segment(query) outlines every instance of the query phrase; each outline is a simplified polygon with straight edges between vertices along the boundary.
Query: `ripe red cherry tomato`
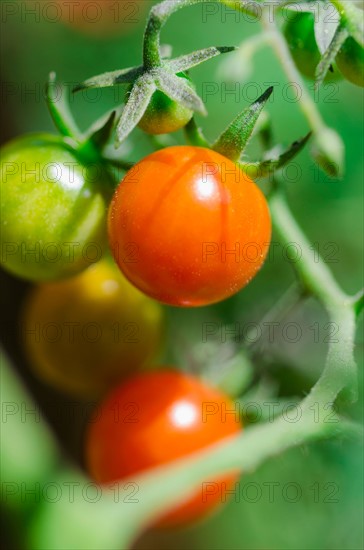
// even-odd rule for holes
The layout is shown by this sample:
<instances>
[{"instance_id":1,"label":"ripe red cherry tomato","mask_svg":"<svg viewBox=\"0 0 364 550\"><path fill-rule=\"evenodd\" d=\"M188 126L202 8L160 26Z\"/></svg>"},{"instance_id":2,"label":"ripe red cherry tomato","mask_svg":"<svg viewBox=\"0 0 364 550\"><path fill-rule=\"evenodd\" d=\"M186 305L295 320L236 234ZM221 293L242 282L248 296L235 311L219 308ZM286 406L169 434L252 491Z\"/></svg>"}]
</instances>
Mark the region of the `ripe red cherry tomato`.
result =
<instances>
[{"instance_id":1,"label":"ripe red cherry tomato","mask_svg":"<svg viewBox=\"0 0 364 550\"><path fill-rule=\"evenodd\" d=\"M254 182L231 161L218 153L205 148L186 146L176 146L157 151L139 162L126 176L115 193L109 212L109 235L110 245L117 263L128 279L144 293L165 303L180 306L200 306L220 301L236 293L250 281L262 265L267 253L271 236L271 221L266 199ZM132 245L136 251L133 262L125 262L123 251Z\"/></svg>"},{"instance_id":2,"label":"ripe red cherry tomato","mask_svg":"<svg viewBox=\"0 0 364 550\"><path fill-rule=\"evenodd\" d=\"M90 424L86 444L86 456L88 468L91 475L98 483L110 483L137 475L145 470L162 465L200 450L226 437L236 435L241 431L240 419L234 414L228 413L235 408L227 397L193 377L177 371L167 370L160 370L135 376L115 389L102 404L98 411L97 420ZM204 495L201 489L187 502L174 508L157 523L160 528L184 524L202 518L216 507L222 500L222 494L231 489L237 478L235 474L224 479L209 480L216 483L214 494Z\"/></svg>"}]
</instances>

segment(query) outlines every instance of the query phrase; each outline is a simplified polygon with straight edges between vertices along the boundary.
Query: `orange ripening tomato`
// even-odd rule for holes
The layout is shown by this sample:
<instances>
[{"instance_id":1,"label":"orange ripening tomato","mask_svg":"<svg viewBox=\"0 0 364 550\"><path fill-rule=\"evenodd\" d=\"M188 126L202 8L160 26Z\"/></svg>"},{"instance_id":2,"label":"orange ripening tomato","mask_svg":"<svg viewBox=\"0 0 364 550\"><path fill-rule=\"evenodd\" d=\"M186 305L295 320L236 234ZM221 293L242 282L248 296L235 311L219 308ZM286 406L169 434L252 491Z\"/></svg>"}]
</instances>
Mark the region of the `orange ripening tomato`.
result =
<instances>
[{"instance_id":1,"label":"orange ripening tomato","mask_svg":"<svg viewBox=\"0 0 364 550\"><path fill-rule=\"evenodd\" d=\"M150 4L149 0L67 0L58 0L58 4L62 15L62 21L81 32L99 38L107 38L111 35L124 34L131 32L141 23L144 17L145 8Z\"/></svg>"},{"instance_id":2,"label":"orange ripening tomato","mask_svg":"<svg viewBox=\"0 0 364 550\"><path fill-rule=\"evenodd\" d=\"M226 396L194 377L180 372L163 368L153 372L136 375L114 389L98 409L97 419L89 425L86 440L86 460L89 472L96 482L104 484L119 481L126 478L133 479L139 474L150 468L161 466L212 445L229 436L236 436L242 429L238 411L234 412L234 405ZM237 473L232 473L222 479L209 480L188 500L176 506L158 521L157 527L171 527L188 523L203 518L223 502L238 479Z\"/></svg>"},{"instance_id":3,"label":"orange ripening tomato","mask_svg":"<svg viewBox=\"0 0 364 550\"><path fill-rule=\"evenodd\" d=\"M85 398L97 398L135 370L146 368L159 352L163 334L163 312L160 305L140 292L124 278L112 260L102 260L76 277L59 282L36 287L31 293L24 309L22 330L25 348L31 367L42 380L69 394Z\"/></svg>"},{"instance_id":4,"label":"orange ripening tomato","mask_svg":"<svg viewBox=\"0 0 364 550\"><path fill-rule=\"evenodd\" d=\"M126 176L119 186L110 205L108 226L110 246L119 267L132 283L146 294L162 302L177 306L200 306L218 302L232 295L248 284L263 264L271 240L271 219L266 199L254 182L231 161L218 153L208 149L191 146L173 146L156 152L141 160ZM134 262L124 262L124 251L132 245L136 248Z\"/></svg>"}]
</instances>

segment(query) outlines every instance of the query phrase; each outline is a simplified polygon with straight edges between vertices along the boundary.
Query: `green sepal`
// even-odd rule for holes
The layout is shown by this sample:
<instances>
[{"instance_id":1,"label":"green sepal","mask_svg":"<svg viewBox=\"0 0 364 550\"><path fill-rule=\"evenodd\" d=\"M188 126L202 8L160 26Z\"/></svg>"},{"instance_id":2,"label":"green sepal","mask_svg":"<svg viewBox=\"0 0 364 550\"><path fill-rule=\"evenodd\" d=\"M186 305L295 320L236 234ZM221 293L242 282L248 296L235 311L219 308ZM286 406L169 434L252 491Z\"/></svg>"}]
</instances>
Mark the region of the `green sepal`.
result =
<instances>
[{"instance_id":1,"label":"green sepal","mask_svg":"<svg viewBox=\"0 0 364 550\"><path fill-rule=\"evenodd\" d=\"M333 39L329 46L325 52L319 64L316 69L316 76L315 87L316 89L321 85L325 78L327 73L332 65L338 52L345 41L349 35L347 29L342 26L339 26L336 31Z\"/></svg>"},{"instance_id":2,"label":"green sepal","mask_svg":"<svg viewBox=\"0 0 364 550\"><path fill-rule=\"evenodd\" d=\"M94 88L101 88L110 87L121 84L134 82L143 72L143 67L135 67L129 68L104 73L90 78L83 82L76 85L73 89L73 93L87 89Z\"/></svg>"},{"instance_id":3,"label":"green sepal","mask_svg":"<svg viewBox=\"0 0 364 550\"><path fill-rule=\"evenodd\" d=\"M340 22L340 15L334 6L330 4L331 9L333 13L328 14L324 4L320 3L317 6L314 19L314 31L316 43L321 55L324 55L331 43L334 37Z\"/></svg>"},{"instance_id":4,"label":"green sepal","mask_svg":"<svg viewBox=\"0 0 364 550\"><path fill-rule=\"evenodd\" d=\"M237 47L210 47L205 49L204 49L193 52L189 54L178 57L168 62L168 67L172 72L176 73L185 71L219 55L237 50Z\"/></svg>"},{"instance_id":5,"label":"green sepal","mask_svg":"<svg viewBox=\"0 0 364 550\"><path fill-rule=\"evenodd\" d=\"M261 112L273 91L273 87L269 87L251 106L245 109L238 116L220 136L213 146L213 149L218 152L234 161L239 160L253 132L256 123Z\"/></svg>"},{"instance_id":6,"label":"green sepal","mask_svg":"<svg viewBox=\"0 0 364 550\"><path fill-rule=\"evenodd\" d=\"M117 128L116 148L121 143L140 121L148 106L148 102L155 90L159 90L167 95L171 99L179 103L192 111L205 115L207 114L205 106L202 100L192 88L175 74L187 70L221 54L230 52L236 49L235 47L209 47L171 60L163 58L162 66L149 69L144 66L135 67L109 72L95 76L75 86L72 92L76 92L91 88L99 88L110 87L125 83L132 83L132 88ZM164 53L167 57L171 52L170 47Z\"/></svg>"},{"instance_id":7,"label":"green sepal","mask_svg":"<svg viewBox=\"0 0 364 550\"><path fill-rule=\"evenodd\" d=\"M309 132L306 136L292 143L290 147L282 153L276 158L271 158L260 162L252 163L239 163L239 165L252 179L264 177L268 176L285 165L297 155L303 148L311 137L312 132Z\"/></svg>"},{"instance_id":8,"label":"green sepal","mask_svg":"<svg viewBox=\"0 0 364 550\"><path fill-rule=\"evenodd\" d=\"M62 85L57 85L56 80L56 72L51 72L45 89L46 95L46 100L49 111L53 121L58 130L63 136L72 138L77 142L81 137L81 133L76 123L70 110L68 101L66 97L66 88Z\"/></svg>"},{"instance_id":9,"label":"green sepal","mask_svg":"<svg viewBox=\"0 0 364 550\"><path fill-rule=\"evenodd\" d=\"M152 76L148 73L146 73L135 82L130 92L128 100L124 108L120 119L117 125L116 132L117 136L115 145L116 149L121 143L130 133L139 122L143 116L148 106L150 100L157 87Z\"/></svg>"},{"instance_id":10,"label":"green sepal","mask_svg":"<svg viewBox=\"0 0 364 550\"><path fill-rule=\"evenodd\" d=\"M192 111L195 111L203 115L207 114L203 101L185 80L164 69L160 69L154 72L156 86L160 90L165 93L168 97L184 106Z\"/></svg>"}]
</instances>

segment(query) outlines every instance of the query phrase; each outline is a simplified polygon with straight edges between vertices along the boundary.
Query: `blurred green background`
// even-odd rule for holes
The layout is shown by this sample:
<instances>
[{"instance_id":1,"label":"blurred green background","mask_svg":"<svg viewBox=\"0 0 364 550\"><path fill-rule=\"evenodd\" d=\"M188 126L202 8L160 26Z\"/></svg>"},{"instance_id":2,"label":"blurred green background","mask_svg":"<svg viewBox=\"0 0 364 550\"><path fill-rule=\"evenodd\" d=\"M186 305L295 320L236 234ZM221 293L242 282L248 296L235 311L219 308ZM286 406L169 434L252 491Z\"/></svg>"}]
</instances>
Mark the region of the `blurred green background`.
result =
<instances>
[{"instance_id":1,"label":"blurred green background","mask_svg":"<svg viewBox=\"0 0 364 550\"><path fill-rule=\"evenodd\" d=\"M317 443L293 450L268 462L255 473L242 477L241 488L250 483L259 489L240 494L240 502L233 501L210 520L188 529L161 534L145 533L136 544L137 549L330 549L358 549L363 547L363 466L362 446L348 440ZM125 23L116 36L96 37L55 20L52 10L44 18L43 7L48 2L11 2L3 0L1 4L2 16L2 114L1 143L26 132L53 130L43 97L43 87L50 71L56 71L59 80L72 84L99 73L140 63L145 9L135 13L136 23ZM286 183L290 204L298 221L317 249L325 255L333 250L330 267L345 290L350 293L358 292L362 282L363 222L362 212L363 164L363 90L341 81L322 89L318 103L326 122L340 133L346 145L346 171L343 180L331 180L314 165L307 148L298 158L300 177ZM217 92L205 97L209 116L199 120L208 137L214 138L236 114L272 83L276 83L273 100L268 105L276 140L287 145L309 130L296 102L289 102L284 92L287 81L272 51L265 47L254 57L254 70L248 83L228 84L226 89L238 91L238 96L224 93L224 85L218 71L222 58L217 58L190 72L201 96L212 83ZM168 317L168 356L175 359L181 367L187 368L190 357L201 352L201 327L203 322L240 323L258 322L295 279L292 269L282 256L282 248L278 246L251 285L236 296L217 306L195 310L166 309ZM286 320L299 323L303 336L297 343L288 343L279 335L257 355L255 367L277 390L278 394L302 397L321 372L327 346L326 314L312 299L291 311ZM19 344L19 314L28 285L1 272L2 340L20 374L42 407L58 438L64 455L82 466L82 432L84 417L70 423L54 404L65 408L69 400L32 377ZM259 24L247 21L242 15L221 8L207 11L205 6L195 6L174 15L163 32L163 42L172 44L174 56L212 45L238 45L246 38L260 31ZM82 129L123 99L125 87L118 91L106 89L72 97L72 109ZM124 149L130 161L137 160L153 149L149 139L137 129ZM7 535L4 548L20 548L26 544L17 538L7 518ZM362 417L362 378L360 378L360 402L344 412L357 419ZM290 502L286 484L297 484L303 493L297 502ZM362 321L358 330L356 354L362 367ZM259 148L254 142L248 147L251 160L259 158ZM315 343L311 327L317 321L320 327L319 341ZM274 497L268 492L271 483L277 484ZM35 15L24 11L26 6L35 8Z\"/></svg>"}]
</instances>

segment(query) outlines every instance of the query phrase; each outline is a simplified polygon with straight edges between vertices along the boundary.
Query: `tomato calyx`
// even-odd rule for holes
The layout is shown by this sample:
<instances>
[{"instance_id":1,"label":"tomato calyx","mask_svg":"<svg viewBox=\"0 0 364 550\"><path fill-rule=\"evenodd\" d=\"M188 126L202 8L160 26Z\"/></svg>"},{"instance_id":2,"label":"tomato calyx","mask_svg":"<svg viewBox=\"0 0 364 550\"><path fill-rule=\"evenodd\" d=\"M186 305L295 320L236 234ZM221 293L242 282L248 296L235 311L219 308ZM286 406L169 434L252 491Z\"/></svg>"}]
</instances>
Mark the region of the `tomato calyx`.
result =
<instances>
[{"instance_id":1,"label":"tomato calyx","mask_svg":"<svg viewBox=\"0 0 364 550\"><path fill-rule=\"evenodd\" d=\"M147 110L153 95L157 91L161 91L169 98L194 112L206 115L206 110L203 102L192 87L185 81L179 77L178 73L184 72L218 55L234 51L236 47L211 47L169 60L160 58L161 64L151 67L141 66L102 74L91 78L81 83L74 88L75 92L90 88L112 87L124 83L131 84L131 89L116 128L116 146L120 145L138 124Z\"/></svg>"},{"instance_id":2,"label":"tomato calyx","mask_svg":"<svg viewBox=\"0 0 364 550\"><path fill-rule=\"evenodd\" d=\"M105 154L105 149L109 142L114 130L117 113L115 109L103 116L90 126L85 132L81 132L70 110L67 95L67 91L65 85L59 85L56 81L56 74L51 72L46 87L46 99L48 108L53 121L61 136L55 138L71 151L83 165L94 165L102 168L109 176L106 180L110 182L112 179L110 171L110 166L115 166L126 171L132 167L131 163L124 161L118 156L117 162Z\"/></svg>"},{"instance_id":3,"label":"tomato calyx","mask_svg":"<svg viewBox=\"0 0 364 550\"><path fill-rule=\"evenodd\" d=\"M213 144L208 141L201 130L193 119L186 125L185 130L186 137L189 144L199 147L210 148L236 163L252 179L266 177L282 167L295 157L303 148L312 135L311 131L303 137L296 140L287 148L279 145L272 147L271 138L271 125L268 117L261 123L259 119L265 105L273 92L273 87L269 87L258 99L240 113L228 126ZM258 162L249 162L240 160L254 131L258 131L265 149L270 148L265 154L263 159ZM269 135L269 143L264 139Z\"/></svg>"},{"instance_id":4,"label":"tomato calyx","mask_svg":"<svg viewBox=\"0 0 364 550\"><path fill-rule=\"evenodd\" d=\"M160 44L160 31L172 13L183 7L183 2L171 2L167 1L155 6L150 11L144 38L143 53L143 65L114 71L95 76L75 86L73 90L75 92L90 88L96 88L111 87L122 84L131 84L130 92L116 129L116 147L121 144L142 119L148 108L155 92L159 91L186 110L199 113L203 115L207 114L204 103L190 84L179 77L179 73L184 72L218 55L234 51L236 47L217 47L213 46L171 59L163 57L167 49ZM185 113L186 124L189 118ZM186 5L191 1L187 0ZM165 125L168 131L168 124Z\"/></svg>"}]
</instances>

